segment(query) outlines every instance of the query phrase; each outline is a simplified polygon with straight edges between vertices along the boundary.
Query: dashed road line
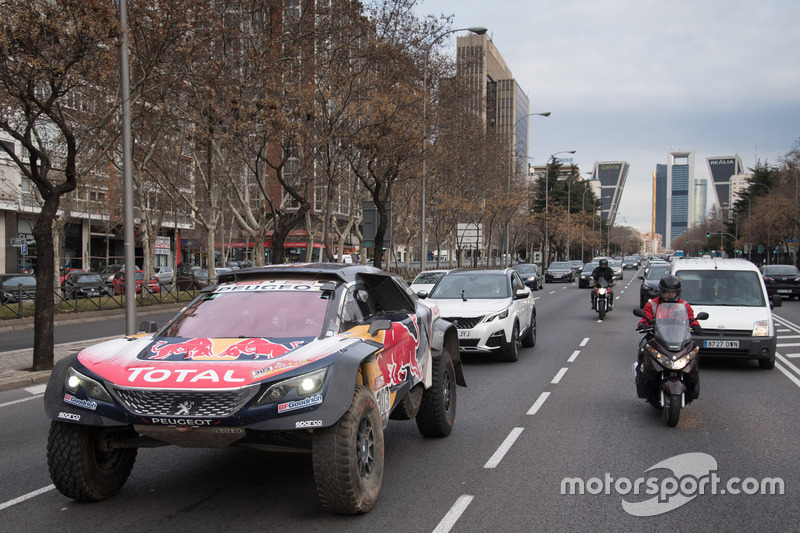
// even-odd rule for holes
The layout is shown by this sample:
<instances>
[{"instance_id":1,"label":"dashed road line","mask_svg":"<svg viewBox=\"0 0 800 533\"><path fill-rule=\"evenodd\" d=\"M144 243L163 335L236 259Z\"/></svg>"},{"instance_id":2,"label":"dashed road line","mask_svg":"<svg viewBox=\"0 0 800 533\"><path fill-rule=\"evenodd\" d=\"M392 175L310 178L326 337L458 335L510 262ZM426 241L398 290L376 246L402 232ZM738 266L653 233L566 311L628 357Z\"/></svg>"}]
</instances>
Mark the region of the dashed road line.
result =
<instances>
[{"instance_id":1,"label":"dashed road line","mask_svg":"<svg viewBox=\"0 0 800 533\"><path fill-rule=\"evenodd\" d=\"M562 367L556 375L551 382L551 384L558 384L565 374L567 372L568 368L566 367Z\"/></svg>"},{"instance_id":2,"label":"dashed road line","mask_svg":"<svg viewBox=\"0 0 800 533\"><path fill-rule=\"evenodd\" d=\"M449 532L474 498L474 495L462 495L457 500L445 516L439 523L433 531L433 533L445 533Z\"/></svg>"},{"instance_id":3,"label":"dashed road line","mask_svg":"<svg viewBox=\"0 0 800 533\"><path fill-rule=\"evenodd\" d=\"M515 427L510 433L484 466L484 468L495 468L500 462L522 432L525 429L521 427Z\"/></svg>"}]
</instances>

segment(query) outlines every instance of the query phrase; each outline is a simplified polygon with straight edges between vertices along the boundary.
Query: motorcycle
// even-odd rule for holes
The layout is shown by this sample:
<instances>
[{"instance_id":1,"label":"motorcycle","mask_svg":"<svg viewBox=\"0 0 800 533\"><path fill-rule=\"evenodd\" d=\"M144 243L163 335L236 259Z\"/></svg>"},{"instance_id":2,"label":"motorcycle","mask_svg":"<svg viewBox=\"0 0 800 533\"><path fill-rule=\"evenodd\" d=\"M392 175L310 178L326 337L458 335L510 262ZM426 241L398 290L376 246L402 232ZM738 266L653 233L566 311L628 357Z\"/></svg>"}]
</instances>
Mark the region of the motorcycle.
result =
<instances>
[{"instance_id":1,"label":"motorcycle","mask_svg":"<svg viewBox=\"0 0 800 533\"><path fill-rule=\"evenodd\" d=\"M638 362L634 363L633 370L638 397L644 399L655 408L664 410L668 426L673 427L678 423L681 409L700 396L698 354L699 348L692 338L686 306L682 303L663 302L657 306L653 324L649 326L637 327L637 331L645 333L639 344ZM645 318L643 309L635 308L632 313L639 318ZM705 311L694 317L698 320L705 320L710 316Z\"/></svg>"},{"instance_id":2,"label":"motorcycle","mask_svg":"<svg viewBox=\"0 0 800 533\"><path fill-rule=\"evenodd\" d=\"M601 277L595 282L594 290L595 296L595 309L599 315L599 319L603 320L607 312L613 309L613 292L610 287L614 284L610 284L605 278Z\"/></svg>"}]
</instances>

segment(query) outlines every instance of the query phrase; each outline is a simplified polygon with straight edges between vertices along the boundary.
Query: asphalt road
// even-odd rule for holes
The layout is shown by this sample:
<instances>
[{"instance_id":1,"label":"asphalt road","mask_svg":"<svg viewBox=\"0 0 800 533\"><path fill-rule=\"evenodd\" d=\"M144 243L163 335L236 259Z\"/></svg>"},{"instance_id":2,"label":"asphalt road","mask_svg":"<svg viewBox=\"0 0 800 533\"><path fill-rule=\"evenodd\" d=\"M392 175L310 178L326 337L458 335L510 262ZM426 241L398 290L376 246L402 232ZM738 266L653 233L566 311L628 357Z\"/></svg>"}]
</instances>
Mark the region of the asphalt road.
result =
<instances>
[{"instance_id":1,"label":"asphalt road","mask_svg":"<svg viewBox=\"0 0 800 533\"><path fill-rule=\"evenodd\" d=\"M796 531L800 518L800 471L796 459L800 421L796 415L800 386L799 358L791 357L800 347L800 302L788 301L775 312L781 325L778 365L772 370L759 370L754 362L703 360L701 397L686 407L676 428L669 428L656 410L636 398L631 371L638 337L631 309L638 304L638 282L629 270L618 287L616 309L601 323L590 309L588 291L573 284L547 284L537 295L539 333L537 347L523 350L518 363L501 363L479 356L464 357L468 388L459 388L457 421L453 433L446 439L422 439L414 422L391 421L386 429L386 462L381 497L371 513L360 516L334 516L323 511L316 498L310 456L236 449L200 450L169 447L140 450L132 475L118 496L92 505L69 500L52 488L46 464L47 425L39 396L43 387L0 392L0 530L21 532L63 529L87 531L250 531L266 529L313 531L443 531L466 532L505 531ZM783 495L752 494L776 480L783 484ZM584 494L561 494L565 479L585 486ZM665 496L660 503L645 502L659 495ZM664 461L669 468L648 469ZM699 474L704 464L709 475Z\"/></svg>"}]
</instances>

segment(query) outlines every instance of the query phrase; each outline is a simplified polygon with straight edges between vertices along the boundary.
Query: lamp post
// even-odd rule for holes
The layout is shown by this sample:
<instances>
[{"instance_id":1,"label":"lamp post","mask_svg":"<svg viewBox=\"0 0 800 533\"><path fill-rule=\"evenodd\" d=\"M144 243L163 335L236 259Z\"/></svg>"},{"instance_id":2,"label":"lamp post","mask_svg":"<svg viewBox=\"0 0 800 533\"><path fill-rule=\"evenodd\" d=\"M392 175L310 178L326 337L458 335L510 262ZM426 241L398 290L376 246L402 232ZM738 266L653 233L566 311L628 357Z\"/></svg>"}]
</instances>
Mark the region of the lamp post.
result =
<instances>
[{"instance_id":1,"label":"lamp post","mask_svg":"<svg viewBox=\"0 0 800 533\"><path fill-rule=\"evenodd\" d=\"M545 264L549 264L549 241L548 237L549 229L549 170L551 161L555 162L555 156L564 153L576 154L576 150L570 150L568 151L561 151L551 154L548 160L545 173L546 179L546 201L545 210L546 214L545 219L546 225L543 255L543 262L542 269L545 269Z\"/></svg>"},{"instance_id":2,"label":"lamp post","mask_svg":"<svg viewBox=\"0 0 800 533\"><path fill-rule=\"evenodd\" d=\"M569 263L570 257L570 247L571 225L571 184L575 176L576 178L575 168L573 164L572 169L572 173L568 177L564 178L558 178L559 181L567 181L568 187L568 208L567 212L568 216L567 225L567 250L566 259Z\"/></svg>"},{"instance_id":3,"label":"lamp post","mask_svg":"<svg viewBox=\"0 0 800 533\"><path fill-rule=\"evenodd\" d=\"M600 198L595 198L593 205L592 221L593 225L592 231L594 232L595 230L595 215L596 207L599 201L600 205L600 206L602 210L602 199ZM602 246L602 234L601 235L601 240L600 242ZM600 229L602 233L602 224Z\"/></svg>"},{"instance_id":4,"label":"lamp post","mask_svg":"<svg viewBox=\"0 0 800 533\"><path fill-rule=\"evenodd\" d=\"M586 193L592 190L590 183L595 180L587 180L583 182L587 184L587 185L582 195L582 213L586 214L585 213L585 201ZM585 224L581 224L581 261L585 261L584 248L585 228Z\"/></svg>"},{"instance_id":5,"label":"lamp post","mask_svg":"<svg viewBox=\"0 0 800 533\"><path fill-rule=\"evenodd\" d=\"M541 116L546 117L550 116L551 112L542 112L530 113L518 119L511 128L509 134L509 162L507 184L507 198L510 198L510 190L512 174L512 170L514 167L514 150L515 140L514 133L517 125L523 120L533 116ZM506 224L505 234L504 258L500 265L510 266L509 248L510 226L510 219L511 215L509 214ZM505 265L506 258L508 258L509 264Z\"/></svg>"},{"instance_id":6,"label":"lamp post","mask_svg":"<svg viewBox=\"0 0 800 533\"><path fill-rule=\"evenodd\" d=\"M427 74L429 57L434 44L443 37L449 34L461 31L469 31L475 34L480 35L485 34L488 30L482 27L470 27L457 29L448 30L437 35L428 45L425 54L423 69L423 122L422 165L421 196L421 205L420 209L421 213L420 228L420 271L424 271L426 267L426 257L427 253L426 246L426 159L427 133Z\"/></svg>"}]
</instances>

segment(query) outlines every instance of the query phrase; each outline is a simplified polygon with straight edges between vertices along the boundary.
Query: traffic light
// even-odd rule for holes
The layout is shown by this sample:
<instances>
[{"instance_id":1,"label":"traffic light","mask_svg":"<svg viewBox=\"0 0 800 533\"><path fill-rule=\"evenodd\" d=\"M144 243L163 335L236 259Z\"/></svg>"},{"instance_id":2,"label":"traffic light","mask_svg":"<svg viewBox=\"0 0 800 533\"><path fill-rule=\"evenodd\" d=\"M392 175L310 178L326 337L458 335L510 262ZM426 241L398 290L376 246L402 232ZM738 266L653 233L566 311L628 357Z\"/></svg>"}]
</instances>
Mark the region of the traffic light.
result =
<instances>
[{"instance_id":1,"label":"traffic light","mask_svg":"<svg viewBox=\"0 0 800 533\"><path fill-rule=\"evenodd\" d=\"M686 244L689 244L689 239L687 239L686 242Z\"/></svg>"},{"instance_id":2,"label":"traffic light","mask_svg":"<svg viewBox=\"0 0 800 533\"><path fill-rule=\"evenodd\" d=\"M706 237L709 238L710 236L710 232L707 231Z\"/></svg>"}]
</instances>

